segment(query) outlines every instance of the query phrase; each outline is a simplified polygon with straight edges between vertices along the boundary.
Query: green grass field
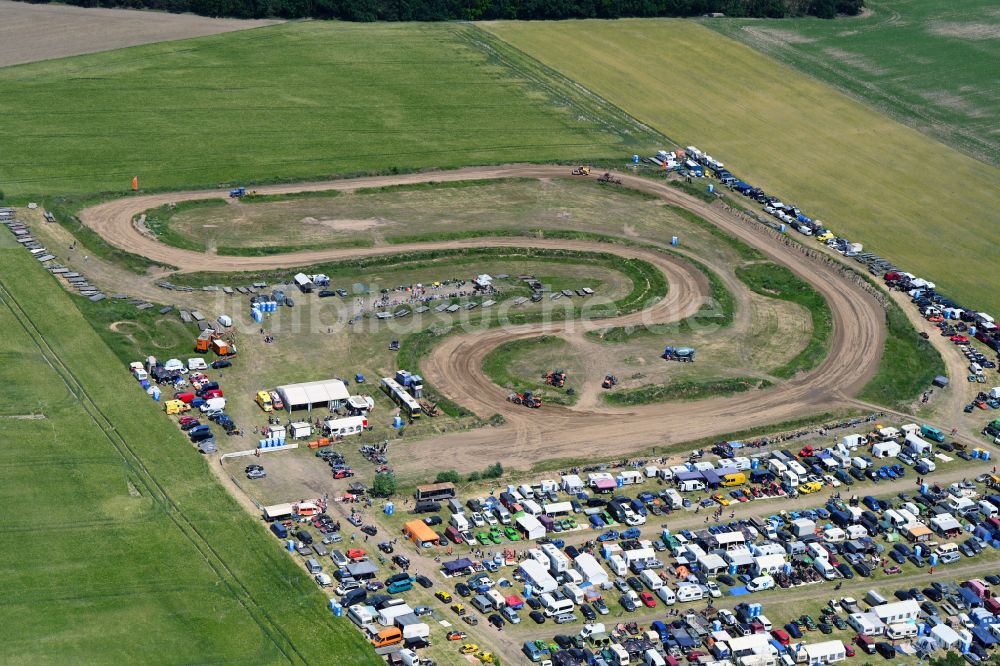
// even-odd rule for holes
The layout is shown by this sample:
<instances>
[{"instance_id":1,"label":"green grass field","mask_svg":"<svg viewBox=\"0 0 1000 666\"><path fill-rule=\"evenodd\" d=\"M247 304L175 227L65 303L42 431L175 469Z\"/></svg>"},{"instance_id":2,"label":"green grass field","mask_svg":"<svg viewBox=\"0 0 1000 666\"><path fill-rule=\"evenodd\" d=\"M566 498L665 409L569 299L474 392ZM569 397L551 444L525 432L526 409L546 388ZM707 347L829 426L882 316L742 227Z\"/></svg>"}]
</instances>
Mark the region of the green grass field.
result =
<instances>
[{"instance_id":1,"label":"green grass field","mask_svg":"<svg viewBox=\"0 0 1000 666\"><path fill-rule=\"evenodd\" d=\"M958 3L935 0L911 0L904 2L869 0L865 5L872 11L863 17L831 21L810 19L704 21L704 25L723 33L850 94L881 111L972 156L995 165L1000 165L1000 93L996 86L996 62L1000 61L1000 16L991 0L974 0Z\"/></svg>"},{"instance_id":2,"label":"green grass field","mask_svg":"<svg viewBox=\"0 0 1000 666\"><path fill-rule=\"evenodd\" d=\"M978 308L1000 310L1000 296L985 277L989 267L1000 264L996 211L1000 205L1000 191L996 186L1000 170L983 164L875 111L828 86L692 21L659 20L579 21L481 24L485 28L668 135L678 146L695 145L726 163L737 175L800 206L808 214L910 270L933 279L941 291Z\"/></svg>"},{"instance_id":3,"label":"green grass field","mask_svg":"<svg viewBox=\"0 0 1000 666\"><path fill-rule=\"evenodd\" d=\"M618 156L654 144L654 134L577 95L574 87L541 71L515 68L487 44L489 35L460 24L351 24L331 22L298 22L199 39L162 43L0 70L0 108L6 129L0 139L0 181L7 196L127 190L136 175L143 190L314 178L327 175L532 160L549 161Z\"/></svg>"},{"instance_id":4,"label":"green grass field","mask_svg":"<svg viewBox=\"0 0 1000 666\"><path fill-rule=\"evenodd\" d=\"M22 250L0 249L0 381L9 389L0 408L6 443L0 456L0 499L6 507L0 520L4 604L0 604L0 622L4 627L4 662L10 664L87 663L298 663L330 661L355 664L379 662L347 620L334 620L317 588L264 530L214 479L203 460L129 377L122 365L91 329L65 292Z\"/></svg>"}]
</instances>

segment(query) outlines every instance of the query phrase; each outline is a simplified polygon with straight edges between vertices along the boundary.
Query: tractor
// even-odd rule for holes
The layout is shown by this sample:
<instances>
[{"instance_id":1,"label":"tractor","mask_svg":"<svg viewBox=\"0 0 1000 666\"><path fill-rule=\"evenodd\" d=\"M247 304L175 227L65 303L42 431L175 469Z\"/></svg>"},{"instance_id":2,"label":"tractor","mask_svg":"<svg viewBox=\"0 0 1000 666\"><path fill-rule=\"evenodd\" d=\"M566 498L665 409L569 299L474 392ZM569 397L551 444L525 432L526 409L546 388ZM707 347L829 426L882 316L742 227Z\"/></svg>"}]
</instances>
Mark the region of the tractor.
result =
<instances>
[{"instance_id":1,"label":"tractor","mask_svg":"<svg viewBox=\"0 0 1000 666\"><path fill-rule=\"evenodd\" d=\"M589 176L591 171L589 166L580 166L572 171L572 175Z\"/></svg>"},{"instance_id":2,"label":"tractor","mask_svg":"<svg viewBox=\"0 0 1000 666\"><path fill-rule=\"evenodd\" d=\"M247 192L245 187L240 187L229 190L229 198L241 198L246 196Z\"/></svg>"},{"instance_id":3,"label":"tractor","mask_svg":"<svg viewBox=\"0 0 1000 666\"><path fill-rule=\"evenodd\" d=\"M543 379L545 383L554 387L561 388L565 385L567 374L565 370L559 369L543 375Z\"/></svg>"},{"instance_id":4,"label":"tractor","mask_svg":"<svg viewBox=\"0 0 1000 666\"><path fill-rule=\"evenodd\" d=\"M695 349L688 347L677 347L667 346L664 351L661 357L666 360L675 360L681 362L694 362L695 354Z\"/></svg>"},{"instance_id":5,"label":"tractor","mask_svg":"<svg viewBox=\"0 0 1000 666\"><path fill-rule=\"evenodd\" d=\"M507 400L515 404L519 404L531 408L541 408L541 399L529 391L530 392L518 393L513 393L509 395Z\"/></svg>"},{"instance_id":6,"label":"tractor","mask_svg":"<svg viewBox=\"0 0 1000 666\"><path fill-rule=\"evenodd\" d=\"M620 185L622 184L622 180L613 176L610 172L605 172L603 175L598 177L597 182L602 183Z\"/></svg>"},{"instance_id":7,"label":"tractor","mask_svg":"<svg viewBox=\"0 0 1000 666\"><path fill-rule=\"evenodd\" d=\"M609 389L613 387L618 384L618 378L612 374L607 374L602 383L602 389Z\"/></svg>"}]
</instances>

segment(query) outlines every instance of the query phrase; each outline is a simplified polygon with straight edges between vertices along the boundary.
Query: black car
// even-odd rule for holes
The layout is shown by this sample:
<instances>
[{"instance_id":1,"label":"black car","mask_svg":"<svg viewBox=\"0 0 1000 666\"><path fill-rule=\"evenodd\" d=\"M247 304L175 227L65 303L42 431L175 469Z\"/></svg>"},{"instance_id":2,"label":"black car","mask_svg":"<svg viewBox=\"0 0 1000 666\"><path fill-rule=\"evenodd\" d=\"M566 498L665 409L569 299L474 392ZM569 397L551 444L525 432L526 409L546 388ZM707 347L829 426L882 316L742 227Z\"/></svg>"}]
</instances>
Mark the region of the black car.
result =
<instances>
[{"instance_id":1,"label":"black car","mask_svg":"<svg viewBox=\"0 0 1000 666\"><path fill-rule=\"evenodd\" d=\"M991 574L984 577L985 580L992 585L1000 585L1000 576L995 575Z\"/></svg>"},{"instance_id":2,"label":"black car","mask_svg":"<svg viewBox=\"0 0 1000 666\"><path fill-rule=\"evenodd\" d=\"M570 545L565 548L565 552L571 559L575 559L579 556L580 552L575 546Z\"/></svg>"},{"instance_id":3,"label":"black car","mask_svg":"<svg viewBox=\"0 0 1000 666\"><path fill-rule=\"evenodd\" d=\"M718 582L722 583L729 586L733 586L737 583L732 577L727 574L722 574L717 577Z\"/></svg>"},{"instance_id":4,"label":"black car","mask_svg":"<svg viewBox=\"0 0 1000 666\"><path fill-rule=\"evenodd\" d=\"M183 431L187 431L202 424L198 420L195 420L184 423L180 426Z\"/></svg>"},{"instance_id":5,"label":"black car","mask_svg":"<svg viewBox=\"0 0 1000 666\"><path fill-rule=\"evenodd\" d=\"M432 581L423 575L417 575L414 580L422 587L426 589L431 588L433 584Z\"/></svg>"},{"instance_id":6,"label":"black car","mask_svg":"<svg viewBox=\"0 0 1000 666\"><path fill-rule=\"evenodd\" d=\"M365 525L360 528L363 533L373 536L377 534L377 527L373 525Z\"/></svg>"},{"instance_id":7,"label":"black car","mask_svg":"<svg viewBox=\"0 0 1000 666\"><path fill-rule=\"evenodd\" d=\"M625 610L629 612L633 612L636 610L636 606L634 602L628 596L624 595L620 599L620 603Z\"/></svg>"},{"instance_id":8,"label":"black car","mask_svg":"<svg viewBox=\"0 0 1000 666\"><path fill-rule=\"evenodd\" d=\"M926 598L918 588L915 587L908 590L911 599L920 602L926 601Z\"/></svg>"},{"instance_id":9,"label":"black car","mask_svg":"<svg viewBox=\"0 0 1000 666\"><path fill-rule=\"evenodd\" d=\"M295 532L295 536L298 540L307 545L313 544L313 536L307 530L301 529Z\"/></svg>"},{"instance_id":10,"label":"black car","mask_svg":"<svg viewBox=\"0 0 1000 666\"><path fill-rule=\"evenodd\" d=\"M458 583L455 587L456 593L463 598L467 598L471 596L471 590L467 584L463 583Z\"/></svg>"},{"instance_id":11,"label":"black car","mask_svg":"<svg viewBox=\"0 0 1000 666\"><path fill-rule=\"evenodd\" d=\"M424 518L423 521L426 525L431 526L436 526L442 524L442 518L436 515Z\"/></svg>"},{"instance_id":12,"label":"black car","mask_svg":"<svg viewBox=\"0 0 1000 666\"><path fill-rule=\"evenodd\" d=\"M876 643L875 649L884 659L889 660L894 659L896 655L896 649L892 644L884 641Z\"/></svg>"},{"instance_id":13,"label":"black car","mask_svg":"<svg viewBox=\"0 0 1000 666\"><path fill-rule=\"evenodd\" d=\"M291 297L287 296L286 296L284 300L284 305L288 307L293 307L294 305L294 301Z\"/></svg>"},{"instance_id":14,"label":"black car","mask_svg":"<svg viewBox=\"0 0 1000 666\"><path fill-rule=\"evenodd\" d=\"M849 566L845 563L842 562L835 566L839 573L846 579L853 579L854 573Z\"/></svg>"},{"instance_id":15,"label":"black car","mask_svg":"<svg viewBox=\"0 0 1000 666\"><path fill-rule=\"evenodd\" d=\"M233 365L230 361L223 359L219 359L211 363L211 367L214 369L219 369L231 367Z\"/></svg>"},{"instance_id":16,"label":"black car","mask_svg":"<svg viewBox=\"0 0 1000 666\"><path fill-rule=\"evenodd\" d=\"M395 564L401 568L405 569L409 567L410 563L409 559L403 555L399 554L393 556L392 560Z\"/></svg>"},{"instance_id":17,"label":"black car","mask_svg":"<svg viewBox=\"0 0 1000 666\"><path fill-rule=\"evenodd\" d=\"M637 592L640 592L644 590L643 584L638 578L629 576L626 580L627 584L634 590Z\"/></svg>"},{"instance_id":18,"label":"black car","mask_svg":"<svg viewBox=\"0 0 1000 666\"><path fill-rule=\"evenodd\" d=\"M394 549L393 545L390 542L384 541L377 544L378 549L384 553L389 554L393 553Z\"/></svg>"},{"instance_id":19,"label":"black car","mask_svg":"<svg viewBox=\"0 0 1000 666\"><path fill-rule=\"evenodd\" d=\"M318 292L318 298L324 298L336 296L336 292L333 290L325 289Z\"/></svg>"},{"instance_id":20,"label":"black car","mask_svg":"<svg viewBox=\"0 0 1000 666\"><path fill-rule=\"evenodd\" d=\"M825 622L821 622L817 625L822 634L831 634L834 628L829 624Z\"/></svg>"},{"instance_id":21,"label":"black car","mask_svg":"<svg viewBox=\"0 0 1000 666\"><path fill-rule=\"evenodd\" d=\"M935 602L939 602L942 600L943 596L940 590L932 587L927 587L922 590L923 594L928 598Z\"/></svg>"},{"instance_id":22,"label":"black car","mask_svg":"<svg viewBox=\"0 0 1000 666\"><path fill-rule=\"evenodd\" d=\"M862 562L858 562L852 565L855 572L862 577L866 578L871 576L871 569L867 565Z\"/></svg>"},{"instance_id":23,"label":"black car","mask_svg":"<svg viewBox=\"0 0 1000 666\"><path fill-rule=\"evenodd\" d=\"M839 630L845 630L847 627L847 625L843 618L839 615L834 615L830 618L835 627Z\"/></svg>"},{"instance_id":24,"label":"black car","mask_svg":"<svg viewBox=\"0 0 1000 666\"><path fill-rule=\"evenodd\" d=\"M541 611L537 610L533 610L529 612L529 617L537 624L544 624L546 620L545 615Z\"/></svg>"},{"instance_id":25,"label":"black car","mask_svg":"<svg viewBox=\"0 0 1000 666\"><path fill-rule=\"evenodd\" d=\"M593 609L593 608L586 604L580 606L581 613L588 622L594 622L597 618L597 613Z\"/></svg>"},{"instance_id":26,"label":"black car","mask_svg":"<svg viewBox=\"0 0 1000 666\"><path fill-rule=\"evenodd\" d=\"M562 634L558 634L553 637L554 642L563 650L567 650L575 646L575 640L570 636Z\"/></svg>"},{"instance_id":27,"label":"black car","mask_svg":"<svg viewBox=\"0 0 1000 666\"><path fill-rule=\"evenodd\" d=\"M530 597L525 600L529 607L535 610L540 610L542 607L540 601L535 597Z\"/></svg>"},{"instance_id":28,"label":"black car","mask_svg":"<svg viewBox=\"0 0 1000 666\"><path fill-rule=\"evenodd\" d=\"M488 618L488 622L499 630L502 629L505 623L504 619L499 614L493 613Z\"/></svg>"}]
</instances>

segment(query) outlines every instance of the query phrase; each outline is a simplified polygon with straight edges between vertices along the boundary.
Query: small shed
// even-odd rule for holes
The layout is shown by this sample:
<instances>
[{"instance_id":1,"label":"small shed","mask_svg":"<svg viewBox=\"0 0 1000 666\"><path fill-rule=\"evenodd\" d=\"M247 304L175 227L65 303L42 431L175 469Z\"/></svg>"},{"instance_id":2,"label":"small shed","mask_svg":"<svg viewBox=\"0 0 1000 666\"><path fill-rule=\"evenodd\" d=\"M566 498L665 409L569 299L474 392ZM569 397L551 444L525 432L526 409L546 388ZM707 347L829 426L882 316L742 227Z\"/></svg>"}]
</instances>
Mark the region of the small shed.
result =
<instances>
[{"instance_id":1,"label":"small shed","mask_svg":"<svg viewBox=\"0 0 1000 666\"><path fill-rule=\"evenodd\" d=\"M440 540L437 534L421 520L413 520L404 524L403 531L406 536L416 545L421 548L435 546L439 545Z\"/></svg>"},{"instance_id":2,"label":"small shed","mask_svg":"<svg viewBox=\"0 0 1000 666\"><path fill-rule=\"evenodd\" d=\"M292 439L304 439L310 437L312 434L313 427L309 422L294 422L289 425L289 434Z\"/></svg>"}]
</instances>

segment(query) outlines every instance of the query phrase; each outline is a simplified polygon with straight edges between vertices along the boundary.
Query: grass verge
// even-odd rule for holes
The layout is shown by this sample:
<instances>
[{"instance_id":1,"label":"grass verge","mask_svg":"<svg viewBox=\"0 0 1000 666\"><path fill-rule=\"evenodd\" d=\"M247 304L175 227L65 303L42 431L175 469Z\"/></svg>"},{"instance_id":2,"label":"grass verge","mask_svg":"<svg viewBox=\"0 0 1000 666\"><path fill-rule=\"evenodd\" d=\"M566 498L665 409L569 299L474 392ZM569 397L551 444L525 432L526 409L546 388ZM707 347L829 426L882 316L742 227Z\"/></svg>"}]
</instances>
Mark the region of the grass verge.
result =
<instances>
[{"instance_id":1,"label":"grass verge","mask_svg":"<svg viewBox=\"0 0 1000 666\"><path fill-rule=\"evenodd\" d=\"M736 268L736 275L751 291L767 297L795 303L803 307L809 312L812 324L811 336L805 348L797 355L770 373L777 377L787 378L804 371L810 370L818 366L826 356L832 331L832 315L826 302L820 294L786 267L767 262Z\"/></svg>"},{"instance_id":2,"label":"grass verge","mask_svg":"<svg viewBox=\"0 0 1000 666\"><path fill-rule=\"evenodd\" d=\"M929 341L921 338L900 307L894 302L890 301L886 314L887 336L880 365L876 374L857 396L863 400L899 409L903 409L929 387L935 376L946 374L945 364L941 356Z\"/></svg>"},{"instance_id":3,"label":"grass verge","mask_svg":"<svg viewBox=\"0 0 1000 666\"><path fill-rule=\"evenodd\" d=\"M678 380L666 384L642 386L632 389L624 389L602 394L602 399L609 404L619 406L630 406L669 401L685 401L698 400L711 397L730 395L770 387L772 382L762 378L743 377L689 380Z\"/></svg>"},{"instance_id":4,"label":"grass verge","mask_svg":"<svg viewBox=\"0 0 1000 666\"><path fill-rule=\"evenodd\" d=\"M535 378L529 379L516 375L509 370L515 357L528 351L539 350L557 350L565 346L565 342L557 336L546 335L528 339L512 341L501 344L487 354L483 362L483 371L496 385L518 392L529 390L536 392L544 391L544 402L567 406L575 404L578 398L577 394L567 394L565 389L561 389L545 384L542 380Z\"/></svg>"}]
</instances>

